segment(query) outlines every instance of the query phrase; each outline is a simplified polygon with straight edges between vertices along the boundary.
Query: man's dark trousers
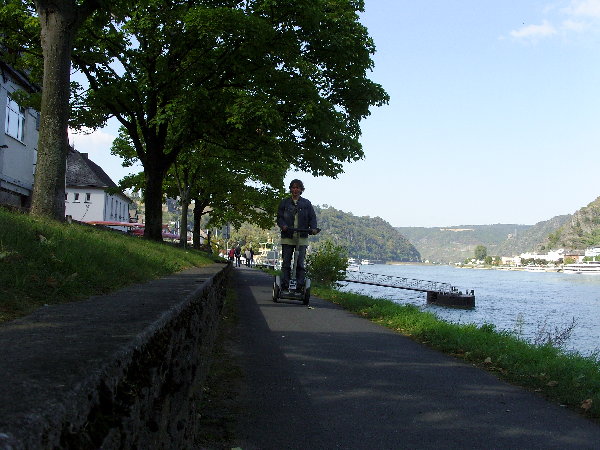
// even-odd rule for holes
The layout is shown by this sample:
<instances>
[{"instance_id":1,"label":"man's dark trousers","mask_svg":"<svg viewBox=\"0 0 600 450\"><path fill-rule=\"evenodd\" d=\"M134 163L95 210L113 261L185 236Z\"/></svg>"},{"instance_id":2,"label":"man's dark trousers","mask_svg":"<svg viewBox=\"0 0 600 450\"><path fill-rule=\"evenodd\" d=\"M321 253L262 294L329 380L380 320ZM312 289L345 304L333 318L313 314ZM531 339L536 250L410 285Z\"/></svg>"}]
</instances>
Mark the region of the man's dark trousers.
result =
<instances>
[{"instance_id":1,"label":"man's dark trousers","mask_svg":"<svg viewBox=\"0 0 600 450\"><path fill-rule=\"evenodd\" d=\"M293 253L296 245L282 244L282 285L284 289L287 289L289 283L291 272L291 262ZM296 267L296 278L298 286L303 286L305 283L305 258L307 246L303 245L299 245L298 256Z\"/></svg>"}]
</instances>

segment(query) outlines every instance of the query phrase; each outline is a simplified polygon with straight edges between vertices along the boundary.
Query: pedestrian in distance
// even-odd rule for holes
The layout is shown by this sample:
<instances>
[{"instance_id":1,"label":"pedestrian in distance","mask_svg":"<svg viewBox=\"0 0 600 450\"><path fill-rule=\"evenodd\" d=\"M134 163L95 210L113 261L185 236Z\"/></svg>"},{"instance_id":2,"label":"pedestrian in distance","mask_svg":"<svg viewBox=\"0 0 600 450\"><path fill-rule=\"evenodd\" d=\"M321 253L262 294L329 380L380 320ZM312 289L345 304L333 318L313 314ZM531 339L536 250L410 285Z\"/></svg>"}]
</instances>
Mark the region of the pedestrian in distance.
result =
<instances>
[{"instance_id":1,"label":"pedestrian in distance","mask_svg":"<svg viewBox=\"0 0 600 450\"><path fill-rule=\"evenodd\" d=\"M235 258L235 267L241 267L241 248L239 244L238 243L234 250Z\"/></svg>"}]
</instances>

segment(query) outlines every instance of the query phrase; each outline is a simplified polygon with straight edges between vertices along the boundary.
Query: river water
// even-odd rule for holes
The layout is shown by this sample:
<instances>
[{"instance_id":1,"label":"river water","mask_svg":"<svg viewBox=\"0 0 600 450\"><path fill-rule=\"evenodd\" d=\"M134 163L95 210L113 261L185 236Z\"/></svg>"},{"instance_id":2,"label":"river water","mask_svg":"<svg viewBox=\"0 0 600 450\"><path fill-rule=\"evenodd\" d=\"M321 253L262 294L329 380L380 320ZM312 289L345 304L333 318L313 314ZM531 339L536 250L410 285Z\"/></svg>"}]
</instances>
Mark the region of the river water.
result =
<instances>
[{"instance_id":1,"label":"river water","mask_svg":"<svg viewBox=\"0 0 600 450\"><path fill-rule=\"evenodd\" d=\"M570 337L563 347L566 351L574 351L584 355L598 354L600 350L600 275L577 275L557 273L493 270L464 269L448 266L411 265L369 265L360 267L363 272L449 283L462 291L474 289L476 307L471 310L456 309L427 305L425 294L414 291L348 283L341 289L374 297L389 299L402 304L412 304L432 313L444 320L455 323L494 324L497 329L513 332L521 338L533 342L545 330L552 335L569 327L574 318L575 324Z\"/></svg>"}]
</instances>

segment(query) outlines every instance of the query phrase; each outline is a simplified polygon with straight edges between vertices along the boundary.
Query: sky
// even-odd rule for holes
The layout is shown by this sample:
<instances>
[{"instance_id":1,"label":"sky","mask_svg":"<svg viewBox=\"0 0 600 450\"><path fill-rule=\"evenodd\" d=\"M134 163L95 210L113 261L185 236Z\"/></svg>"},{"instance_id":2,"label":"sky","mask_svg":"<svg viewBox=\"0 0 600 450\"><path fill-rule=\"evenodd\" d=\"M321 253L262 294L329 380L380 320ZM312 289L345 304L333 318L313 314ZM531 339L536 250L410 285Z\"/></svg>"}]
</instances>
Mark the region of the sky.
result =
<instances>
[{"instance_id":1,"label":"sky","mask_svg":"<svg viewBox=\"0 0 600 450\"><path fill-rule=\"evenodd\" d=\"M571 214L600 196L600 0L366 0L361 19L375 43L374 68L369 78L383 86L391 97L388 105L372 109L371 115L362 122L363 160L344 165L344 173L333 179L292 172L286 177L286 182L300 177L306 186L304 194L314 205L329 206L359 216L379 217L398 227L444 227L456 225L533 224L563 214ZM108 151L118 128L113 124L87 135L71 135L71 142L107 172L115 182L130 172Z\"/></svg>"}]
</instances>

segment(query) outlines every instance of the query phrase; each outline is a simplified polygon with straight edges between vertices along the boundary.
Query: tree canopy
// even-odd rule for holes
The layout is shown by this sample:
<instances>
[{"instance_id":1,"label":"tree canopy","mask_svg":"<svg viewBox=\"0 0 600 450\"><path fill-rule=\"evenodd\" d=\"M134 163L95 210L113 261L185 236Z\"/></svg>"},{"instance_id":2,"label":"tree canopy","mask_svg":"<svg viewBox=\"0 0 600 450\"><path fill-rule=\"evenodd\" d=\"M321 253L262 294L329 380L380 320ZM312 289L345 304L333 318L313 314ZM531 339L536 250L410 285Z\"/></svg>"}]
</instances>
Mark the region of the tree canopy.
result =
<instances>
[{"instance_id":1,"label":"tree canopy","mask_svg":"<svg viewBox=\"0 0 600 450\"><path fill-rule=\"evenodd\" d=\"M358 20L358 12L363 10L364 2L353 0L250 0L246 1L182 0L147 0L131 2L126 0L97 10L82 23L73 39L72 63L74 68L86 76L88 85L73 85L71 124L101 127L109 117L115 117L122 126L122 137L112 149L128 161L139 160L143 166L143 187L146 209L146 235L160 240L164 177L180 155L206 148L203 158L222 164L218 173L233 171L249 174L246 179L264 187L267 195L282 189L285 172L293 167L320 176L334 177L342 172L342 164L362 158L363 151L359 141L361 120L368 115L371 107L387 103L388 97L383 88L366 77L373 65L371 57L375 49L366 29ZM204 169L198 176L209 177Z\"/></svg>"},{"instance_id":2,"label":"tree canopy","mask_svg":"<svg viewBox=\"0 0 600 450\"><path fill-rule=\"evenodd\" d=\"M481 260L481 261L485 260L485 259L487 255L487 249L485 246L481 245L477 245L475 248L474 252L474 256L476 260Z\"/></svg>"}]
</instances>

